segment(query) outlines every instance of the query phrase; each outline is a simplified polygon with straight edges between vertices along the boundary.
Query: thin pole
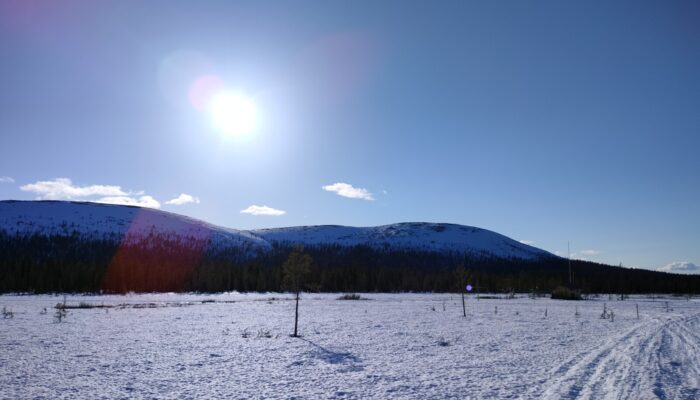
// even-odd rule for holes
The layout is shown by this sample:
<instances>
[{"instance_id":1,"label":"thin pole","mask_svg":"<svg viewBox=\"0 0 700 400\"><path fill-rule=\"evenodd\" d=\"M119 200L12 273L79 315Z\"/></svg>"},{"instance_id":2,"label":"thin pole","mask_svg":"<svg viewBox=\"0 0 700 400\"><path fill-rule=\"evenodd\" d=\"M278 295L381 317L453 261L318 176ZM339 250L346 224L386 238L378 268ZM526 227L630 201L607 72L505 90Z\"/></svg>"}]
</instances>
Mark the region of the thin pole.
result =
<instances>
[{"instance_id":1,"label":"thin pole","mask_svg":"<svg viewBox=\"0 0 700 400\"><path fill-rule=\"evenodd\" d=\"M570 243L571 242L567 241L568 262L569 276L569 285L571 288L573 284L572 271L571 267L570 248Z\"/></svg>"},{"instance_id":2,"label":"thin pole","mask_svg":"<svg viewBox=\"0 0 700 400\"><path fill-rule=\"evenodd\" d=\"M294 333L293 337L298 337L297 331L298 321L298 315L299 295L299 291L297 291L296 294L296 299L295 314L295 318Z\"/></svg>"}]
</instances>

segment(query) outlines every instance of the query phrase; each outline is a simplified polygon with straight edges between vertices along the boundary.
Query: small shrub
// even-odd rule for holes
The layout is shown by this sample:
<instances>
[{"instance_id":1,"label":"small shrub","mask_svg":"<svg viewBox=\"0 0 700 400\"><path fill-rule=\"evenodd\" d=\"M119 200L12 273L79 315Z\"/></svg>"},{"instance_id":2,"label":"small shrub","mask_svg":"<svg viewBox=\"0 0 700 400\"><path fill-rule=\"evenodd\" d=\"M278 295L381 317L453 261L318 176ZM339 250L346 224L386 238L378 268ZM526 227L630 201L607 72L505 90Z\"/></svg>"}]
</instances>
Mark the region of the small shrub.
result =
<instances>
[{"instance_id":1,"label":"small shrub","mask_svg":"<svg viewBox=\"0 0 700 400\"><path fill-rule=\"evenodd\" d=\"M61 309L65 310L72 309L85 309L104 308L108 308L112 307L112 306L101 304L96 304L84 302L81 302L77 305L71 305L64 303L57 303L55 307L57 309Z\"/></svg>"},{"instance_id":2,"label":"small shrub","mask_svg":"<svg viewBox=\"0 0 700 400\"><path fill-rule=\"evenodd\" d=\"M551 299L572 300L581 300L581 293L577 290L573 290L563 286L559 286L554 289L551 295Z\"/></svg>"},{"instance_id":3,"label":"small shrub","mask_svg":"<svg viewBox=\"0 0 700 400\"><path fill-rule=\"evenodd\" d=\"M94 308L101 307L101 306L89 303L84 302L80 302L77 307L79 309L90 309Z\"/></svg>"},{"instance_id":4,"label":"small shrub","mask_svg":"<svg viewBox=\"0 0 700 400\"><path fill-rule=\"evenodd\" d=\"M57 307L56 306L56 311L54 315L54 319L56 323L60 323L66 318L67 314L68 313L66 309L62 307L61 308Z\"/></svg>"},{"instance_id":5,"label":"small shrub","mask_svg":"<svg viewBox=\"0 0 700 400\"><path fill-rule=\"evenodd\" d=\"M337 298L337 300L361 300L362 298L359 294L353 293L347 293Z\"/></svg>"},{"instance_id":6,"label":"small shrub","mask_svg":"<svg viewBox=\"0 0 700 400\"><path fill-rule=\"evenodd\" d=\"M248 329L246 327L242 332L241 336L243 337L241 338L248 338L250 337L250 333Z\"/></svg>"},{"instance_id":7,"label":"small shrub","mask_svg":"<svg viewBox=\"0 0 700 400\"><path fill-rule=\"evenodd\" d=\"M5 307L3 307L2 311L3 319L10 319L14 317L14 313L10 310L9 310Z\"/></svg>"},{"instance_id":8,"label":"small shrub","mask_svg":"<svg viewBox=\"0 0 700 400\"><path fill-rule=\"evenodd\" d=\"M260 329L257 334L257 338L272 338L272 336L269 330Z\"/></svg>"},{"instance_id":9,"label":"small shrub","mask_svg":"<svg viewBox=\"0 0 700 400\"><path fill-rule=\"evenodd\" d=\"M446 347L450 346L451 343L449 341L442 337L440 337L437 342L438 346L442 347Z\"/></svg>"}]
</instances>

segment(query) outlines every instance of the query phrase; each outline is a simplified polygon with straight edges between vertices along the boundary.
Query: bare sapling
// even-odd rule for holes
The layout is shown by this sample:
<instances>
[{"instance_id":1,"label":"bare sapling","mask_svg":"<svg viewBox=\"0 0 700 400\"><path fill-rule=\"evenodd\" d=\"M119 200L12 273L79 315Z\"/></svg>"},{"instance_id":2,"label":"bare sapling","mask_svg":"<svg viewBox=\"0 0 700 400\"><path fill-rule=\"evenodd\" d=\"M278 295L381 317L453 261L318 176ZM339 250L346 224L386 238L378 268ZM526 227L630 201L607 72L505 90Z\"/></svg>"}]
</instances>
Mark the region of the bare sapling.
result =
<instances>
[{"instance_id":1,"label":"bare sapling","mask_svg":"<svg viewBox=\"0 0 700 400\"><path fill-rule=\"evenodd\" d=\"M292 291L295 295L295 310L294 333L290 336L298 338L298 325L299 305L300 293L307 285L307 279L311 272L312 259L310 255L304 253L302 247L298 247L290 253L289 257L284 263L282 267L283 277L283 284L285 288Z\"/></svg>"},{"instance_id":2,"label":"bare sapling","mask_svg":"<svg viewBox=\"0 0 700 400\"><path fill-rule=\"evenodd\" d=\"M56 323L61 323L67 316L67 311L65 308L61 307L57 307L54 315L54 319Z\"/></svg>"},{"instance_id":3,"label":"bare sapling","mask_svg":"<svg viewBox=\"0 0 700 400\"><path fill-rule=\"evenodd\" d=\"M66 295L64 295L63 298L63 302L61 303L57 303L55 307L56 311L54 315L54 319L56 323L61 323L67 316Z\"/></svg>"},{"instance_id":4,"label":"bare sapling","mask_svg":"<svg viewBox=\"0 0 700 400\"><path fill-rule=\"evenodd\" d=\"M469 276L469 272L465 269L464 264L461 264L456 267L455 272L455 280L457 284L461 297L463 309L463 317L466 317L466 313L465 294L467 282Z\"/></svg>"}]
</instances>

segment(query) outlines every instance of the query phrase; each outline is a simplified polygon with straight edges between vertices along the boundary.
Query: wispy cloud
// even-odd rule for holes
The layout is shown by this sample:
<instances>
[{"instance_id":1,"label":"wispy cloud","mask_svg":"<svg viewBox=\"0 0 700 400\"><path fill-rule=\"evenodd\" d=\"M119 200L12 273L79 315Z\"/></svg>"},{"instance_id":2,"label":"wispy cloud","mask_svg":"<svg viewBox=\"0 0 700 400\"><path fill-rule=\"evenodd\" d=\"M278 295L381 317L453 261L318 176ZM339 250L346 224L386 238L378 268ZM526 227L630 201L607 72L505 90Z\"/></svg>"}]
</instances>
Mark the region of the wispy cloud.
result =
<instances>
[{"instance_id":1,"label":"wispy cloud","mask_svg":"<svg viewBox=\"0 0 700 400\"><path fill-rule=\"evenodd\" d=\"M245 209L240 211L240 213L253 215L258 216L262 215L263 216L279 216L283 215L287 212L285 211L266 206L252 205Z\"/></svg>"},{"instance_id":2,"label":"wispy cloud","mask_svg":"<svg viewBox=\"0 0 700 400\"><path fill-rule=\"evenodd\" d=\"M96 200L95 202L100 203L122 205L137 206L141 207L154 208L160 208L161 204L155 199L151 196L146 195L138 197L120 196L104 197Z\"/></svg>"},{"instance_id":3,"label":"wispy cloud","mask_svg":"<svg viewBox=\"0 0 700 400\"><path fill-rule=\"evenodd\" d=\"M666 265L657 269L660 271L672 273L685 274L700 274L700 266L694 264L694 263L686 261L682 261L678 262L674 262Z\"/></svg>"},{"instance_id":4,"label":"wispy cloud","mask_svg":"<svg viewBox=\"0 0 700 400\"><path fill-rule=\"evenodd\" d=\"M122 190L120 186L102 185L77 186L73 184L71 180L67 178L55 178L57 179L46 181L38 181L38 182L21 186L19 190L35 193L39 199L46 200L70 200L94 196L128 196L129 194Z\"/></svg>"},{"instance_id":5,"label":"wispy cloud","mask_svg":"<svg viewBox=\"0 0 700 400\"><path fill-rule=\"evenodd\" d=\"M120 186L112 185L92 185L82 186L74 185L70 179L66 178L58 178L51 180L37 182L20 186L20 190L36 194L38 200L68 200L91 201L102 203L122 205L129 205L153 208L160 208L160 203L151 196L146 195L143 191L132 193L124 191Z\"/></svg>"},{"instance_id":6,"label":"wispy cloud","mask_svg":"<svg viewBox=\"0 0 700 400\"><path fill-rule=\"evenodd\" d=\"M192 203L197 204L201 203L198 197L194 197L188 194L182 193L177 197L172 199L165 202L165 204L172 205L182 205Z\"/></svg>"},{"instance_id":7,"label":"wispy cloud","mask_svg":"<svg viewBox=\"0 0 700 400\"><path fill-rule=\"evenodd\" d=\"M326 191L333 192L344 197L356 199L361 199L370 201L374 200L373 195L367 189L361 188L356 188L349 184L340 182L329 185L326 185L321 188Z\"/></svg>"},{"instance_id":8,"label":"wispy cloud","mask_svg":"<svg viewBox=\"0 0 700 400\"><path fill-rule=\"evenodd\" d=\"M6 176L0 176L0 183L14 183L15 181L12 177Z\"/></svg>"},{"instance_id":9,"label":"wispy cloud","mask_svg":"<svg viewBox=\"0 0 700 400\"><path fill-rule=\"evenodd\" d=\"M581 250L579 253L582 255L590 256L599 255L601 251L590 249L587 250Z\"/></svg>"},{"instance_id":10,"label":"wispy cloud","mask_svg":"<svg viewBox=\"0 0 700 400\"><path fill-rule=\"evenodd\" d=\"M537 242L530 240L520 240L519 242L523 244L529 245L531 246L535 244Z\"/></svg>"}]
</instances>

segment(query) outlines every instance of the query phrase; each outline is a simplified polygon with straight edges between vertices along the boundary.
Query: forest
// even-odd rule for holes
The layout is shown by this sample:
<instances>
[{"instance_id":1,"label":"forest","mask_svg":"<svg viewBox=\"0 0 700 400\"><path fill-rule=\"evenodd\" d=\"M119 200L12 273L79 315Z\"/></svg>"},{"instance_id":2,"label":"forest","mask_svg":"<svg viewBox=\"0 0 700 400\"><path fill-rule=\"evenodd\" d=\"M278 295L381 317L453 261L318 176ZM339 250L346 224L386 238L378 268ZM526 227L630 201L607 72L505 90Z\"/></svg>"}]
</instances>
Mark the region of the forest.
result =
<instances>
[{"instance_id":1,"label":"forest","mask_svg":"<svg viewBox=\"0 0 700 400\"><path fill-rule=\"evenodd\" d=\"M89 293L166 292L281 291L283 287L282 265L296 246L289 243L276 243L272 251L249 254L235 248L213 248L201 240L164 237L154 234L124 243L115 237L93 238L78 235L12 235L0 230L0 293L17 292L30 293L78 292ZM614 293L618 294L653 293L700 294L700 276L679 275L638 269L632 269L576 260L571 261L573 282L569 282L569 266L567 258L554 257L533 261L489 257L484 254L468 254L405 250L364 246L345 247L334 245L303 248L312 258L311 274L306 286L307 291L332 292L460 292L464 280L480 292L548 293L560 286L571 287L583 293ZM466 274L459 279L456 272L461 270Z\"/></svg>"}]
</instances>

